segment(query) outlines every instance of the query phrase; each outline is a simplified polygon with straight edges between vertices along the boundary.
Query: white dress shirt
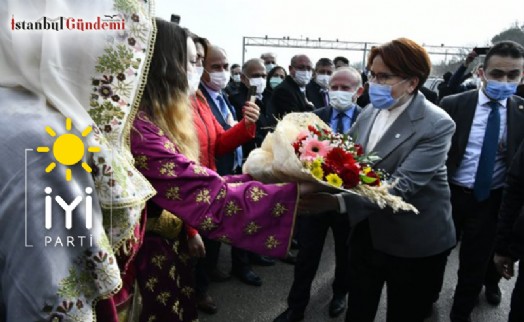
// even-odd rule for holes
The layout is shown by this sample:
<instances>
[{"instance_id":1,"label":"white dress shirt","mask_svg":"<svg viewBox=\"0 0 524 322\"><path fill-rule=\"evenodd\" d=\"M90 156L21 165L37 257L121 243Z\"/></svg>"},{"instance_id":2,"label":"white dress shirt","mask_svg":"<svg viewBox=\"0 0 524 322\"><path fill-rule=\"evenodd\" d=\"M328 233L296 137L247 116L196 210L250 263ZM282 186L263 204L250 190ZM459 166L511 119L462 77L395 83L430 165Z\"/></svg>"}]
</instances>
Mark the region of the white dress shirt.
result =
<instances>
[{"instance_id":1,"label":"white dress shirt","mask_svg":"<svg viewBox=\"0 0 524 322\"><path fill-rule=\"evenodd\" d=\"M414 96L411 96L405 103L395 108L389 109L384 109L379 112L375 120L368 139L368 143L366 144L365 151L368 153L372 152L378 142L393 123L404 111L411 102Z\"/></svg>"},{"instance_id":2,"label":"white dress shirt","mask_svg":"<svg viewBox=\"0 0 524 322\"><path fill-rule=\"evenodd\" d=\"M476 108L466 148L460 165L454 175L450 180L453 184L472 189L474 187L475 179L483 144L488 118L491 108L488 104L490 100L482 90L478 90L478 102ZM498 101L499 105L500 121L499 144L499 148L496 155L492 185L492 189L503 188L507 166L505 159L506 146L507 124L506 118L507 118L507 99Z\"/></svg>"}]
</instances>

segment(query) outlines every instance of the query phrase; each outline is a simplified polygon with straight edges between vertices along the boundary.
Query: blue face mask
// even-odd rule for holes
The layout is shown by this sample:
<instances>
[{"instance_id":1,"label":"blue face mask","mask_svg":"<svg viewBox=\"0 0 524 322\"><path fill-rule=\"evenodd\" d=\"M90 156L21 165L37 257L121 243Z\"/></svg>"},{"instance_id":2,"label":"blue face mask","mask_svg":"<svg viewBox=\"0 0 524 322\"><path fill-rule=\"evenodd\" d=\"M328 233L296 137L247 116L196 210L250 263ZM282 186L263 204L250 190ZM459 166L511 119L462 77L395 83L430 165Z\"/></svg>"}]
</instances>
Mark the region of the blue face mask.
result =
<instances>
[{"instance_id":1,"label":"blue face mask","mask_svg":"<svg viewBox=\"0 0 524 322\"><path fill-rule=\"evenodd\" d=\"M392 97L392 87L405 81L404 80L394 85L384 85L371 82L369 84L369 93L370 101L374 108L381 109L388 109L395 105L402 97L402 96L396 99Z\"/></svg>"},{"instance_id":2,"label":"blue face mask","mask_svg":"<svg viewBox=\"0 0 524 322\"><path fill-rule=\"evenodd\" d=\"M498 101L506 99L515 93L518 85L518 83L512 82L502 82L494 80L486 80L486 85L484 89L486 95L490 98Z\"/></svg>"}]
</instances>

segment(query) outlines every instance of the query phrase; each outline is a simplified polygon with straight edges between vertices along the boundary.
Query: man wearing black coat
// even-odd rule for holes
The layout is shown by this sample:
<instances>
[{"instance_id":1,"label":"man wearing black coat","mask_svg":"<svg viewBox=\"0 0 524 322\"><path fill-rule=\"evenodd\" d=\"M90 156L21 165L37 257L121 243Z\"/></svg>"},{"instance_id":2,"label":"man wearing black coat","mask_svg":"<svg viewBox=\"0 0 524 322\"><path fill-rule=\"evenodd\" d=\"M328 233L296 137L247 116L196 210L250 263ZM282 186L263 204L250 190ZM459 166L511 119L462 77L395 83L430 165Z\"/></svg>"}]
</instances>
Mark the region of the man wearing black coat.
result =
<instances>
[{"instance_id":1,"label":"man wearing black coat","mask_svg":"<svg viewBox=\"0 0 524 322\"><path fill-rule=\"evenodd\" d=\"M516 153L510 168L507 174L499 216L497 231L494 262L498 270L502 276L508 279L514 275L514 265L516 261L524 259L524 156L524 140ZM513 292L511 302L511 308L508 322L524 321L524 279L524 264L521 262L516 283Z\"/></svg>"},{"instance_id":2,"label":"man wearing black coat","mask_svg":"<svg viewBox=\"0 0 524 322\"><path fill-rule=\"evenodd\" d=\"M305 55L296 55L291 59L291 63L289 67L289 74L280 85L275 88L271 99L271 114L278 119L282 119L287 113L294 112L308 112L313 111L314 107L306 98L306 85L312 80L312 64L310 59Z\"/></svg>"},{"instance_id":3,"label":"man wearing black coat","mask_svg":"<svg viewBox=\"0 0 524 322\"><path fill-rule=\"evenodd\" d=\"M334 69L334 65L332 61L328 58L322 58L316 63L315 70L315 75L314 79L310 81L306 88L306 96L309 101L314 105L316 109L328 106L329 104L329 97L328 93L329 85L330 78L332 74Z\"/></svg>"},{"instance_id":4,"label":"man wearing black coat","mask_svg":"<svg viewBox=\"0 0 524 322\"><path fill-rule=\"evenodd\" d=\"M450 183L453 218L457 234L457 239L461 237L458 278L450 317L452 322L468 321L484 283L486 299L491 305L498 305L502 297L498 284L500 278L493 265L492 256L498 215L506 171L520 143L524 138L524 100L500 88L509 88L520 81L524 73L524 48L515 42L505 41L494 45L486 56L483 69L478 70L483 82L482 88L443 98L440 104L456 123L456 131L453 136L447 160L448 178Z\"/></svg>"}]
</instances>

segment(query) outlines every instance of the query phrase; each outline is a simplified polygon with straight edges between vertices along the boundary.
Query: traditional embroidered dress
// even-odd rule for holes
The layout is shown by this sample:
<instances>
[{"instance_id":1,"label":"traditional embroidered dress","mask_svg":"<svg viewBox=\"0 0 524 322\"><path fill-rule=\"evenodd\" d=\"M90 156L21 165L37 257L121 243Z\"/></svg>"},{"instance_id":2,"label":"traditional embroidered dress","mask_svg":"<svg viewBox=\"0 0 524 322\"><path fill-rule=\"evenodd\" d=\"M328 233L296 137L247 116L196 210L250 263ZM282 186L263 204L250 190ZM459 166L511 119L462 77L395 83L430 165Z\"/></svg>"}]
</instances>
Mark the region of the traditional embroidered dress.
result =
<instances>
[{"instance_id":1,"label":"traditional embroidered dress","mask_svg":"<svg viewBox=\"0 0 524 322\"><path fill-rule=\"evenodd\" d=\"M298 193L296 184L277 184L267 185L254 181L248 175L229 176L221 177L210 169L197 165L178 152L176 147L159 128L149 121L145 114L139 113L134 123L134 129L131 134L131 150L135 158L137 167L158 192L152 199L155 204L173 213L208 237L220 240L257 253L271 256L284 257L287 253L296 212Z\"/></svg>"},{"instance_id":2,"label":"traditional embroidered dress","mask_svg":"<svg viewBox=\"0 0 524 322\"><path fill-rule=\"evenodd\" d=\"M137 277L142 295L142 310L140 316L140 321L147 321L154 320L175 322L180 321L196 321L198 317L194 285L194 267L189 255L188 245L188 239L193 237L199 232L188 225L182 227L182 222L174 215L150 203L148 210L148 228L144 237L144 241L136 259ZM198 92L191 100L193 110L195 126L198 135L200 146L200 164L216 171L215 156L233 151L236 147L254 138L256 126L248 127L243 120L228 131L224 131L213 115L202 94Z\"/></svg>"}]
</instances>

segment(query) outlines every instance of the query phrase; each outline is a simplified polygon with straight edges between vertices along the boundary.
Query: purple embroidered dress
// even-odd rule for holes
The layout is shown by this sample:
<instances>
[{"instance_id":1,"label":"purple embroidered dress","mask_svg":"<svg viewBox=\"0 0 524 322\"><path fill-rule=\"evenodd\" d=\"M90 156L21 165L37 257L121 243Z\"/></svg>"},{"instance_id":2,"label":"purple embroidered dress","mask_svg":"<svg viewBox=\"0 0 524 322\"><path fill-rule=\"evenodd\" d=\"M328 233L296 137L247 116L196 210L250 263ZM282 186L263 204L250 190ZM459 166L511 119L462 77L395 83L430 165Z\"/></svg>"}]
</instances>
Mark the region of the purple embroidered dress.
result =
<instances>
[{"instance_id":1,"label":"purple embroidered dress","mask_svg":"<svg viewBox=\"0 0 524 322\"><path fill-rule=\"evenodd\" d=\"M273 184L267 185L252 180L248 175L228 176L221 177L213 171L197 165L178 152L175 145L153 124L143 114L139 114L134 123L134 129L131 134L131 149L137 167L158 192L151 200L161 207L173 213L208 237L226 242L253 252L270 256L282 257L287 254L296 211L298 193L296 184Z\"/></svg>"},{"instance_id":2,"label":"purple embroidered dress","mask_svg":"<svg viewBox=\"0 0 524 322\"><path fill-rule=\"evenodd\" d=\"M276 184L266 185L253 180L249 175L226 176L222 177L210 169L197 165L178 152L176 147L159 128L150 121L144 113L139 113L135 120L131 136L131 151L135 159L135 165L157 190L157 194L149 201L161 208L171 212L205 236L222 241L253 252L270 256L282 257L287 254L295 218L298 193L297 184ZM181 260L185 261L178 249L173 248L159 238L150 249L142 249L137 257L138 279L142 292L150 292L151 297L143 294L144 304L141 320L148 318L154 313L158 317L183 320L189 317L193 320L193 312L189 312L190 305L185 306L186 311L183 315L181 310L193 294L193 288L187 288L182 284L193 285L188 281L179 280L175 268ZM180 294L171 293L174 288L168 285L177 282L177 288L184 291ZM148 265L147 261L154 261L153 265ZM157 267L151 271L145 267Z\"/></svg>"}]
</instances>

